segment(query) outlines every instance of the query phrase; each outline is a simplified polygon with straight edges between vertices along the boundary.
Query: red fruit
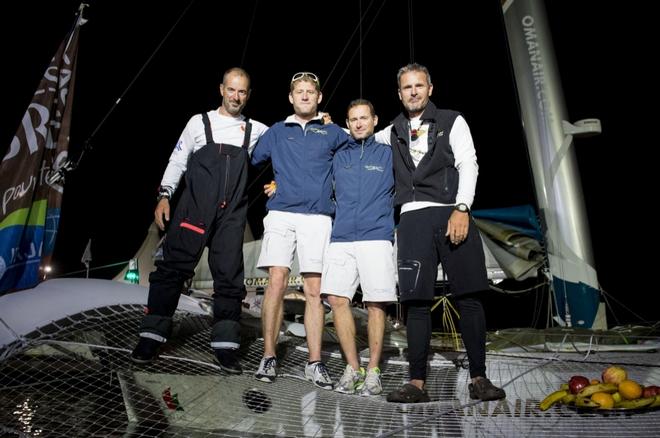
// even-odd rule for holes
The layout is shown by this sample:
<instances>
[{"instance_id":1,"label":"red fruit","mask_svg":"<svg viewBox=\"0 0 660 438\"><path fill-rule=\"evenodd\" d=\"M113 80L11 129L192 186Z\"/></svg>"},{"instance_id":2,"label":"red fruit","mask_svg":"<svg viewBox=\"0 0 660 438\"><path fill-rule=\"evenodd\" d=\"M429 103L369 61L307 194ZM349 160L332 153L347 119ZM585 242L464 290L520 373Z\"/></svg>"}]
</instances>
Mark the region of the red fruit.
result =
<instances>
[{"instance_id":1,"label":"red fruit","mask_svg":"<svg viewBox=\"0 0 660 438\"><path fill-rule=\"evenodd\" d=\"M602 376L602 383L611 383L618 384L627 379L627 373L623 368L615 366L611 366L603 371Z\"/></svg>"},{"instance_id":2,"label":"red fruit","mask_svg":"<svg viewBox=\"0 0 660 438\"><path fill-rule=\"evenodd\" d=\"M660 387L654 385L650 385L643 388L642 397L644 398L651 397L655 397L656 395L660 395Z\"/></svg>"},{"instance_id":3,"label":"red fruit","mask_svg":"<svg viewBox=\"0 0 660 438\"><path fill-rule=\"evenodd\" d=\"M568 383L569 387L569 391L573 394L577 394L580 390L589 385L590 383L589 379L583 376L574 376L570 378Z\"/></svg>"}]
</instances>

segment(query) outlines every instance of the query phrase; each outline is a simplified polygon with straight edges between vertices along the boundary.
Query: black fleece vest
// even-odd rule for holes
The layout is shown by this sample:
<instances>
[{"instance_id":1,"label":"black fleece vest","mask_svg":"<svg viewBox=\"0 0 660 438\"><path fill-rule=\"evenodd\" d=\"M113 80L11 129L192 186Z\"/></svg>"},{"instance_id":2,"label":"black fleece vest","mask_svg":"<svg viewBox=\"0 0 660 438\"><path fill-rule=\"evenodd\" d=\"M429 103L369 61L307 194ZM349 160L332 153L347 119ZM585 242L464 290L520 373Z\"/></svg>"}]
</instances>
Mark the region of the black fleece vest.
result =
<instances>
[{"instance_id":1,"label":"black fleece vest","mask_svg":"<svg viewBox=\"0 0 660 438\"><path fill-rule=\"evenodd\" d=\"M455 161L449 141L449 135L456 118L461 113L450 110L437 109L430 101L420 118L429 125L428 138L428 151L416 167L409 152L409 119L403 112L394 120L391 135L391 143L393 150L393 159L395 179L395 205L399 206L405 203L415 201L427 201L448 204L454 204L458 188L458 172L454 165Z\"/></svg>"}]
</instances>

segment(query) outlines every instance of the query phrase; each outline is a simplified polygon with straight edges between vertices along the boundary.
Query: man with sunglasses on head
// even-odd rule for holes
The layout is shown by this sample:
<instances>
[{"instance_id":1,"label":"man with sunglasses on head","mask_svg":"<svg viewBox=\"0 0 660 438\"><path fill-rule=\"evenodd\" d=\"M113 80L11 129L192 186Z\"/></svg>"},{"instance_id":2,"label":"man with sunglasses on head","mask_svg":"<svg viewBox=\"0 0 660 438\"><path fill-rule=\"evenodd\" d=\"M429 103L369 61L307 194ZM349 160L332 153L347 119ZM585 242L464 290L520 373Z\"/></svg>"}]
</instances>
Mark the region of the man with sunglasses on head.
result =
<instances>
[{"instance_id":1,"label":"man with sunglasses on head","mask_svg":"<svg viewBox=\"0 0 660 438\"><path fill-rule=\"evenodd\" d=\"M283 318L283 300L294 255L297 251L305 298L304 322L310 359L305 368L305 377L319 387L329 390L334 388L325 364L321 360L321 350L324 314L320 293L321 274L323 270L323 256L330 239L334 209L332 197L332 166L334 154L348 143L348 135L335 124L326 124L317 109L322 97L319 79L314 73L300 72L293 76L290 83L289 99L295 113L272 126L260 140L253 153L252 164L258 165L271 160L277 190L268 200L261 251L257 266L269 273L269 282L262 304L262 330L264 341L264 354L255 376L260 381L273 382L277 374L276 344Z\"/></svg>"},{"instance_id":2,"label":"man with sunglasses on head","mask_svg":"<svg viewBox=\"0 0 660 438\"><path fill-rule=\"evenodd\" d=\"M209 265L214 281L213 309L214 321L211 333L211 344L220 367L228 373L241 374L242 370L237 353L240 343L240 329L241 303L245 295L242 246L247 214L247 195L246 191L249 154L259 138L268 130L267 126L241 115L250 95L250 77L242 68L231 68L225 72L219 89L223 104L218 109L193 116L188 122L172 153L161 183L155 215L155 222L162 231L170 217L170 199L185 172L186 185L175 212L163 246L163 259L156 262L157 270L150 275L150 286L147 307L139 331L140 339L131 356L135 363L148 363L157 357L160 348L171 335L174 315L184 283L192 277L205 246L209 248Z\"/></svg>"},{"instance_id":3,"label":"man with sunglasses on head","mask_svg":"<svg viewBox=\"0 0 660 438\"><path fill-rule=\"evenodd\" d=\"M403 66L397 73L398 94L405 110L386 128L376 134L376 141L392 145L395 180L395 205L401 208L400 222L397 230L398 274L400 298L406 312L409 370L410 381L388 395L388 401L407 403L428 402L429 398L425 388L427 364L432 329L431 310L438 264L442 263L444 271L448 275L449 292L460 313L460 329L468 357L471 382L468 387L470 398L484 401L503 399L506 391L493 385L486 377L486 327L484 310L478 293L489 289L482 243L479 233L470 215L470 209L475 193L478 171L476 154L469 128L463 116L455 111L439 109L429 100L433 90L430 73L426 67L416 63Z\"/></svg>"}]
</instances>

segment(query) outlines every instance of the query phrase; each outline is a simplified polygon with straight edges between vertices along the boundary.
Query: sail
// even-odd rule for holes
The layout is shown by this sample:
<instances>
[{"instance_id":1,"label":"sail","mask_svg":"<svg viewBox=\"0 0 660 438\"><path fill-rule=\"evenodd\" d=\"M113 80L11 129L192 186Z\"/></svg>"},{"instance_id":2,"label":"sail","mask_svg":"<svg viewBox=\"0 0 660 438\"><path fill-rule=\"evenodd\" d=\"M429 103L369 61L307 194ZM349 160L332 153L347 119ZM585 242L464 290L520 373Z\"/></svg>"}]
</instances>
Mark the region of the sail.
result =
<instances>
[{"instance_id":1,"label":"sail","mask_svg":"<svg viewBox=\"0 0 660 438\"><path fill-rule=\"evenodd\" d=\"M79 29L85 21L80 12L72 29L62 42L47 68L14 136L7 153L0 164L0 189L2 193L0 216L0 295L8 291L32 287L38 283L40 276L40 267L47 265L52 254L59 222L63 188L58 172L67 160Z\"/></svg>"},{"instance_id":2,"label":"sail","mask_svg":"<svg viewBox=\"0 0 660 438\"><path fill-rule=\"evenodd\" d=\"M580 178L572 142L574 134L594 134L599 130L599 122L594 119L582 122L579 127L567 122L565 104L555 60L551 37L542 2L530 0L503 1L504 19L520 106L521 116L529 153L540 214L543 220L550 272L552 276L556 305L562 325L591 328L597 320L600 296L585 208L582 194Z\"/></svg>"}]
</instances>

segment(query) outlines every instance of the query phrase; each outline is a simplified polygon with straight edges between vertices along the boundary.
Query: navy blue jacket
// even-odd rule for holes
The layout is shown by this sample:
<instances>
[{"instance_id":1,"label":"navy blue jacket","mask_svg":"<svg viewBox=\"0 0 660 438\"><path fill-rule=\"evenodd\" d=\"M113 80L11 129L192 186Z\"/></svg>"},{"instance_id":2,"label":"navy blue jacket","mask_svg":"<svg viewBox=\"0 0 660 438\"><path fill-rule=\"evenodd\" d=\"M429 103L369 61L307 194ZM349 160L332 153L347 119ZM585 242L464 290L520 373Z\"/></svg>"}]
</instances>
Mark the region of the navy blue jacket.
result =
<instances>
[{"instance_id":1,"label":"navy blue jacket","mask_svg":"<svg viewBox=\"0 0 660 438\"><path fill-rule=\"evenodd\" d=\"M324 125L320 119L307 122L304 131L298 123L277 122L260 139L253 152L251 161L253 165L258 165L270 159L272 163L277 189L274 195L269 198L266 207L270 210L312 214L321 214L330 216L334 215L334 203L332 199L332 164L335 153L347 144L349 136L335 124Z\"/></svg>"},{"instance_id":2,"label":"navy blue jacket","mask_svg":"<svg viewBox=\"0 0 660 438\"><path fill-rule=\"evenodd\" d=\"M331 242L347 242L367 240L386 240L393 241L394 235L393 202L394 182L391 146L375 142L374 135L363 141L357 141L350 137L349 145L334 156L333 169L335 183L336 213L332 233Z\"/></svg>"}]
</instances>

